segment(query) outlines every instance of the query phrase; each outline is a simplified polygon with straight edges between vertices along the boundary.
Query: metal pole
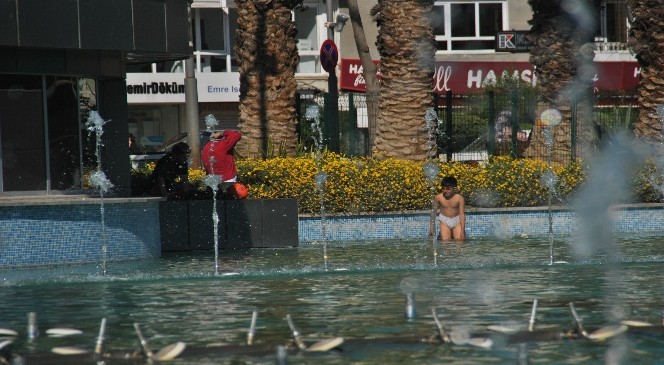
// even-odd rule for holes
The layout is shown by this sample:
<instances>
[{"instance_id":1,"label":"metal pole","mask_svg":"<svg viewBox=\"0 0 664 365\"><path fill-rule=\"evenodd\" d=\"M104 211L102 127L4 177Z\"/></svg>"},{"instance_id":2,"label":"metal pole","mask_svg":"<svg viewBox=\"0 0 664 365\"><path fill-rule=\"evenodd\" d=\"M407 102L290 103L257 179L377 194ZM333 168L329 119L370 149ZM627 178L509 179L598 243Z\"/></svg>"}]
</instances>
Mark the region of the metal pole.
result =
<instances>
[{"instance_id":1,"label":"metal pole","mask_svg":"<svg viewBox=\"0 0 664 365\"><path fill-rule=\"evenodd\" d=\"M446 99L445 122L446 122L445 127L446 159L447 163L452 161L452 155L453 151L450 147L450 143L453 137L453 124L452 120L453 116L453 95L451 89L446 92Z\"/></svg>"},{"instance_id":2,"label":"metal pole","mask_svg":"<svg viewBox=\"0 0 664 365\"><path fill-rule=\"evenodd\" d=\"M187 135L187 142L191 149L190 162L190 167L195 168L200 168L201 164L200 159L200 150L201 152L200 139L199 114L197 88L197 80L195 76L194 63L193 56L185 60L185 104Z\"/></svg>"}]
</instances>

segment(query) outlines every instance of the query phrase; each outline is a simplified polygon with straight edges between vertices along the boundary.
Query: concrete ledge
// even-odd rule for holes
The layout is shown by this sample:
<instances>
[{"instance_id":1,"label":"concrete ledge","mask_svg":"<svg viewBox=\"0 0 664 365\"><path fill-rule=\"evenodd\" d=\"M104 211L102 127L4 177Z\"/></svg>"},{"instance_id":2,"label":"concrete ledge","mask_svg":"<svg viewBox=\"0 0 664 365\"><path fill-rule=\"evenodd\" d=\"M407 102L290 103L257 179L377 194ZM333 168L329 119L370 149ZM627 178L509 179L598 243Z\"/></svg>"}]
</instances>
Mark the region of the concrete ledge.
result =
<instances>
[{"instance_id":1,"label":"concrete ledge","mask_svg":"<svg viewBox=\"0 0 664 365\"><path fill-rule=\"evenodd\" d=\"M33 196L7 197L0 197L0 207L7 206L61 205L85 205L87 204L100 205L102 201L107 204L128 203L132 204L137 203L152 203L166 200L164 198L156 197L107 198L95 197L84 195L35 195Z\"/></svg>"}]
</instances>

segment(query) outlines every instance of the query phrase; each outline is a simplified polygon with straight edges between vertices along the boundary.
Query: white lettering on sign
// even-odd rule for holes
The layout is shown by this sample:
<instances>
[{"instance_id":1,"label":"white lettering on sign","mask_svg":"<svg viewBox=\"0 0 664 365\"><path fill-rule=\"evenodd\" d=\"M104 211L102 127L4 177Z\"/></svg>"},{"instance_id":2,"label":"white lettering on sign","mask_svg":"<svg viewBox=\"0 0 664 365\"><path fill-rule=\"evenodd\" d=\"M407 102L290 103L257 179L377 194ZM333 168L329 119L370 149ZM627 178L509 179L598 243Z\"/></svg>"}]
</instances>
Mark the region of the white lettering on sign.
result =
<instances>
[{"instance_id":1,"label":"white lettering on sign","mask_svg":"<svg viewBox=\"0 0 664 365\"><path fill-rule=\"evenodd\" d=\"M496 77L495 73L493 70L489 70L485 79L483 80L482 85L484 87L488 85L495 85L497 80Z\"/></svg>"},{"instance_id":2,"label":"white lettering on sign","mask_svg":"<svg viewBox=\"0 0 664 365\"><path fill-rule=\"evenodd\" d=\"M360 64L349 63L348 72L349 75L356 75L356 76L353 82L353 86L356 87L363 85L366 85L366 82L363 76L363 66ZM382 77L382 75L378 69L377 71L377 76L378 78Z\"/></svg>"},{"instance_id":3,"label":"white lettering on sign","mask_svg":"<svg viewBox=\"0 0 664 365\"><path fill-rule=\"evenodd\" d=\"M363 70L363 67L360 65L351 63L349 66L349 73L352 74L362 74Z\"/></svg>"},{"instance_id":4,"label":"white lettering on sign","mask_svg":"<svg viewBox=\"0 0 664 365\"><path fill-rule=\"evenodd\" d=\"M474 70L469 70L468 73L467 84L467 88L471 89L472 87L473 89L473 83L475 84L474 88L480 88L482 84L482 70L478 70L476 75L473 71Z\"/></svg>"},{"instance_id":5,"label":"white lettering on sign","mask_svg":"<svg viewBox=\"0 0 664 365\"><path fill-rule=\"evenodd\" d=\"M537 82L537 79L536 74L529 70L523 70L521 73L521 79L526 82L532 84L530 85L535 86ZM517 72L516 70L515 73Z\"/></svg>"},{"instance_id":6,"label":"white lettering on sign","mask_svg":"<svg viewBox=\"0 0 664 365\"><path fill-rule=\"evenodd\" d=\"M358 74L354 82L354 86L365 85L366 83L366 82L362 74Z\"/></svg>"},{"instance_id":7,"label":"white lettering on sign","mask_svg":"<svg viewBox=\"0 0 664 365\"><path fill-rule=\"evenodd\" d=\"M641 68L639 67L635 67L634 70L634 77L636 78L640 75L641 71Z\"/></svg>"},{"instance_id":8,"label":"white lettering on sign","mask_svg":"<svg viewBox=\"0 0 664 365\"><path fill-rule=\"evenodd\" d=\"M452 75L452 70L451 66L441 66L436 69L434 76L434 91L449 91L451 90L448 83Z\"/></svg>"}]
</instances>

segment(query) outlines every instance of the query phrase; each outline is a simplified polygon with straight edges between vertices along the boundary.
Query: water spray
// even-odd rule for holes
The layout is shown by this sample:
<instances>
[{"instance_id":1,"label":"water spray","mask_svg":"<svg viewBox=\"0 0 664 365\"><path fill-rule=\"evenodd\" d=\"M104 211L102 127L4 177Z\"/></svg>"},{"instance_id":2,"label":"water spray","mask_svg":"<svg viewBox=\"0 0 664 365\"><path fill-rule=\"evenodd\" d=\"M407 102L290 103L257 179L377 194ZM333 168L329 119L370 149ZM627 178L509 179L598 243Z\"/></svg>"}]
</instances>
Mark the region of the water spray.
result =
<instances>
[{"instance_id":1,"label":"water spray","mask_svg":"<svg viewBox=\"0 0 664 365\"><path fill-rule=\"evenodd\" d=\"M322 127L320 122L319 109L318 105L314 105L307 106L305 114L305 118L312 122L312 127L315 133L314 138L315 152L314 157L317 173L315 176L315 181L317 189L319 193L320 207L321 234L322 238L323 246L324 268L327 272L328 265L327 242L325 228L325 216L324 193L324 185L327 179L327 173L322 168L323 160L322 156L323 146L323 136Z\"/></svg>"},{"instance_id":2,"label":"water spray","mask_svg":"<svg viewBox=\"0 0 664 365\"><path fill-rule=\"evenodd\" d=\"M428 133L427 148L428 162L425 163L423 167L424 174L429 182L431 194L432 209L430 219L430 231L432 231L432 244L433 250L434 266L437 266L437 257L438 257L436 241L435 212L436 214L435 203L435 181L440 170L438 165L434 162L437 154L437 146L435 138L435 132L437 128L439 120L435 111L433 108L428 108L425 114L426 125Z\"/></svg>"},{"instance_id":3,"label":"water spray","mask_svg":"<svg viewBox=\"0 0 664 365\"><path fill-rule=\"evenodd\" d=\"M103 352L103 344L105 340L106 322L106 318L102 318L100 326L99 334L98 335L94 353L97 358L101 357Z\"/></svg>"},{"instance_id":4,"label":"water spray","mask_svg":"<svg viewBox=\"0 0 664 365\"><path fill-rule=\"evenodd\" d=\"M27 314L28 322L27 333L28 337L28 341L33 341L37 336L38 338L39 333L37 325L37 316L35 312L30 312Z\"/></svg>"},{"instance_id":5,"label":"water spray","mask_svg":"<svg viewBox=\"0 0 664 365\"><path fill-rule=\"evenodd\" d=\"M102 139L103 131L103 126L111 120L105 120L95 111L90 111L86 124L89 134L95 134L96 147L95 152L97 163L97 169L89 176L89 183L98 189L100 196L101 235L102 243L102 274L106 276L107 247L105 227L105 220L104 195L107 192L114 186L108 179L102 169L102 163L101 148L103 145Z\"/></svg>"},{"instance_id":6,"label":"water spray","mask_svg":"<svg viewBox=\"0 0 664 365\"><path fill-rule=\"evenodd\" d=\"M534 299L533 302L530 319L529 322L528 330L529 332L533 332L534 331L534 327L536 316L538 301L538 299Z\"/></svg>"},{"instance_id":7,"label":"water spray","mask_svg":"<svg viewBox=\"0 0 664 365\"><path fill-rule=\"evenodd\" d=\"M256 323L258 313L257 311L253 311L249 331L247 337L247 345L252 345L254 336L255 335Z\"/></svg>"},{"instance_id":8,"label":"water spray","mask_svg":"<svg viewBox=\"0 0 664 365\"><path fill-rule=\"evenodd\" d=\"M287 348L284 346L278 346L276 350L276 354L277 362L278 365L287 365L288 361L288 355Z\"/></svg>"},{"instance_id":9,"label":"water spray","mask_svg":"<svg viewBox=\"0 0 664 365\"><path fill-rule=\"evenodd\" d=\"M416 307L415 296L413 292L410 292L406 293L406 298L405 317L408 319L414 319L416 316Z\"/></svg>"},{"instance_id":10,"label":"water spray","mask_svg":"<svg viewBox=\"0 0 664 365\"><path fill-rule=\"evenodd\" d=\"M222 178L221 176L213 174L206 175L204 182L212 191L213 195L212 199L213 203L213 210L212 214L213 226L214 248L215 255L214 259L215 265L215 275L219 275L219 235L218 228L220 219L219 218L217 210L217 194ZM211 114L205 116L206 130L210 132L212 137L213 129L219 124L218 120ZM212 155L210 162L211 170L214 171L213 166L215 161ZM211 145L211 149L215 146L213 145Z\"/></svg>"},{"instance_id":11,"label":"water spray","mask_svg":"<svg viewBox=\"0 0 664 365\"><path fill-rule=\"evenodd\" d=\"M543 131L545 138L545 144L547 148L547 161L549 169L548 173L543 176L545 186L548 188L548 212L549 230L550 252L550 261L549 265L553 265L553 227L552 200L553 192L555 188L556 178L552 165L553 130L553 128L561 123L562 119L561 113L555 109L547 109L540 114L540 121L547 127L543 129Z\"/></svg>"}]
</instances>

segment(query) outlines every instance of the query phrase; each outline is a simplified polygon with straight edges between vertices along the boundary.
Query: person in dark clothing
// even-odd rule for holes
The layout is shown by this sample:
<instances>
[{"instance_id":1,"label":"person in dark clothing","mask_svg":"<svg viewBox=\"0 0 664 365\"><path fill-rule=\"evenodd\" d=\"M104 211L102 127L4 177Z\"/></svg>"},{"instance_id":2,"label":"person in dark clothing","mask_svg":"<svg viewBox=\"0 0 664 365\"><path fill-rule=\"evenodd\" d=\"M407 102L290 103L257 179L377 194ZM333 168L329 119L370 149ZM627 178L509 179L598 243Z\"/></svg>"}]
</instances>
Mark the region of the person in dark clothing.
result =
<instances>
[{"instance_id":1,"label":"person in dark clothing","mask_svg":"<svg viewBox=\"0 0 664 365\"><path fill-rule=\"evenodd\" d=\"M170 199L177 199L181 198L189 191L188 172L188 158L191 151L190 147L185 142L181 142L174 145L169 153L168 153L158 161L152 175L154 191L155 195L161 196Z\"/></svg>"}]
</instances>

